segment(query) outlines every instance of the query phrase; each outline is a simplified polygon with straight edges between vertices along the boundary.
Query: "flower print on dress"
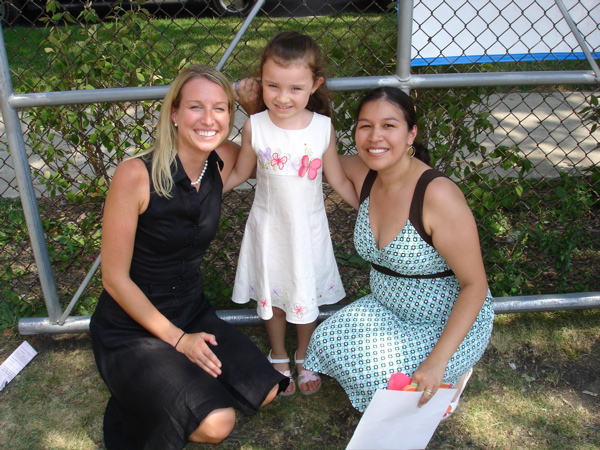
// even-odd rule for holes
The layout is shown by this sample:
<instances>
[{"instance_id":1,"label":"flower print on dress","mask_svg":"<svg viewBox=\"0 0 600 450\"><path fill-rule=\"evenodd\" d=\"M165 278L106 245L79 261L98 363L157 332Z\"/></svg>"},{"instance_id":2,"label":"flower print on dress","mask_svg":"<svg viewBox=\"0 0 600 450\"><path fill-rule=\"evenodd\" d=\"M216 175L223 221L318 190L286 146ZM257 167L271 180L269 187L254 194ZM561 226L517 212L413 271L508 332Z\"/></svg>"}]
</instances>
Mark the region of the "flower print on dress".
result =
<instances>
[{"instance_id":1,"label":"flower print on dress","mask_svg":"<svg viewBox=\"0 0 600 450\"><path fill-rule=\"evenodd\" d=\"M317 296L319 298L321 298L326 295L331 295L332 293L336 293L340 292L340 288L341 286L337 283L333 282L329 282L331 283L328 283L326 288L322 290L319 290Z\"/></svg>"},{"instance_id":2,"label":"flower print on dress","mask_svg":"<svg viewBox=\"0 0 600 450\"><path fill-rule=\"evenodd\" d=\"M318 169L321 168L322 164L321 160L319 158L315 158L311 160L308 155L304 155L301 160L301 166L298 171L298 175L303 178L308 172L308 178L311 180L315 180L318 174Z\"/></svg>"},{"instance_id":3,"label":"flower print on dress","mask_svg":"<svg viewBox=\"0 0 600 450\"><path fill-rule=\"evenodd\" d=\"M271 288L270 298L271 298L272 305L280 308L286 311L289 311L291 307L292 301L289 296L287 291L283 288L277 286Z\"/></svg>"},{"instance_id":4,"label":"flower print on dress","mask_svg":"<svg viewBox=\"0 0 600 450\"><path fill-rule=\"evenodd\" d=\"M262 308L266 308L270 307L270 303L269 299L263 297L260 301L260 305Z\"/></svg>"},{"instance_id":5,"label":"flower print on dress","mask_svg":"<svg viewBox=\"0 0 600 450\"><path fill-rule=\"evenodd\" d=\"M279 156L279 153L273 153L271 162L271 166L275 167L276 165L282 171L285 165L288 160L288 156Z\"/></svg>"},{"instance_id":6,"label":"flower print on dress","mask_svg":"<svg viewBox=\"0 0 600 450\"><path fill-rule=\"evenodd\" d=\"M292 308L292 312L300 319L303 317L304 313L305 313L309 310L306 307L300 304L296 303L297 304L294 304Z\"/></svg>"},{"instance_id":7,"label":"flower print on dress","mask_svg":"<svg viewBox=\"0 0 600 450\"><path fill-rule=\"evenodd\" d=\"M325 291L329 293L333 292L335 293L339 292L339 288L340 286L336 283L330 283Z\"/></svg>"},{"instance_id":8,"label":"flower print on dress","mask_svg":"<svg viewBox=\"0 0 600 450\"><path fill-rule=\"evenodd\" d=\"M308 157L312 157L314 152L313 152L312 148L310 148L305 142L304 147L304 154L310 156Z\"/></svg>"}]
</instances>

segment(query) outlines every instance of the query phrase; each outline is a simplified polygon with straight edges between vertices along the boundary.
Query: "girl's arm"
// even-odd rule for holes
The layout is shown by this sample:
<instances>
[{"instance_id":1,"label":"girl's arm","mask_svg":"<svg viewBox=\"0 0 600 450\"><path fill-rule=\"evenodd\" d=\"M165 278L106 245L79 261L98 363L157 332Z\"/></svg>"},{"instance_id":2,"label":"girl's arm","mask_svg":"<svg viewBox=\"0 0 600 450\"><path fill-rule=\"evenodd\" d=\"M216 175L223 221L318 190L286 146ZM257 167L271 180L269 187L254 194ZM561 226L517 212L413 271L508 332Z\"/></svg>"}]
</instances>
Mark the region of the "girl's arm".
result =
<instances>
[{"instance_id":1,"label":"girl's arm","mask_svg":"<svg viewBox=\"0 0 600 450\"><path fill-rule=\"evenodd\" d=\"M173 346L177 345L177 350L184 353L191 360L216 378L220 372L221 363L208 346L206 342L216 346L215 336L204 333L189 335L177 344L183 332L158 311L136 284L130 279L130 268L133 254L134 242L139 215L146 210L149 200L149 175L142 161L136 158L120 163L112 179L105 205L103 221L101 253L102 269L102 282L106 290L127 313L134 320L155 336Z\"/></svg>"},{"instance_id":2,"label":"girl's arm","mask_svg":"<svg viewBox=\"0 0 600 450\"><path fill-rule=\"evenodd\" d=\"M242 132L242 143L240 152L234 167L224 183L223 192L227 192L247 180L252 174L256 167L257 157L251 145L252 140L252 136L250 119L248 119L244 125Z\"/></svg>"},{"instance_id":3,"label":"girl's arm","mask_svg":"<svg viewBox=\"0 0 600 450\"><path fill-rule=\"evenodd\" d=\"M323 154L323 170L326 176L327 181L336 192L351 206L356 209L358 208L358 195L354 185L346 175L342 167L337 150L335 131L332 126L329 146Z\"/></svg>"},{"instance_id":4,"label":"girl's arm","mask_svg":"<svg viewBox=\"0 0 600 450\"><path fill-rule=\"evenodd\" d=\"M444 258L456 276L460 286L460 291L443 332L431 353L414 373L413 378L418 384L418 390L430 389L434 395L442 381L447 364L467 335L483 306L488 290L488 286L480 248L477 227L473 216L459 187L450 180L441 177L431 182L425 194L425 205L423 215L423 222L426 230L432 237L434 246ZM422 397L420 404L425 402Z\"/></svg>"}]
</instances>

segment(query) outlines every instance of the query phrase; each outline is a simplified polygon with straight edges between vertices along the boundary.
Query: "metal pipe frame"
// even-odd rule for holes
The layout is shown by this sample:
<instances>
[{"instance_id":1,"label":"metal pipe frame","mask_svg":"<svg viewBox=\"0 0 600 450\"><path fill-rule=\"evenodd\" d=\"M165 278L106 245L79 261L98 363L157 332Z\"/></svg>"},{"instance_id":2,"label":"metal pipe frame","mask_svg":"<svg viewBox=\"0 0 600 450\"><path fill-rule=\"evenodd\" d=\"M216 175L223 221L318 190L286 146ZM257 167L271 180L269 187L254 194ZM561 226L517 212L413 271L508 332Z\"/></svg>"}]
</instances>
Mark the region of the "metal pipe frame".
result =
<instances>
[{"instance_id":1,"label":"metal pipe frame","mask_svg":"<svg viewBox=\"0 0 600 450\"><path fill-rule=\"evenodd\" d=\"M596 62L592 56L591 52L585 42L583 37L580 32L577 28L573 20L565 6L562 0L555 0L556 4L560 10L572 33L576 39L580 47L584 53L588 62L592 68L595 74L597 80L600 80L600 70Z\"/></svg>"},{"instance_id":2,"label":"metal pipe frame","mask_svg":"<svg viewBox=\"0 0 600 450\"><path fill-rule=\"evenodd\" d=\"M587 293L525 296L496 298L493 305L496 314L543 312L561 310L575 310L600 308L600 292ZM46 334L81 333L88 333L90 316L69 317L61 327L53 324L46 318L36 318L20 319L19 324L19 332L23 335ZM265 322L257 315L256 310L244 309L242 310L223 310L217 311L218 317L236 326L261 326ZM322 322L344 307L339 305L321 306L317 321Z\"/></svg>"},{"instance_id":3,"label":"metal pipe frame","mask_svg":"<svg viewBox=\"0 0 600 450\"><path fill-rule=\"evenodd\" d=\"M20 121L16 109L10 106L9 100L13 90L8 64L8 60L1 25L0 26L0 109L5 125L8 143L15 172L22 205L35 260L38 268L38 273L50 321L54 322L59 318L61 311L59 299L46 242L31 175Z\"/></svg>"},{"instance_id":4,"label":"metal pipe frame","mask_svg":"<svg viewBox=\"0 0 600 450\"><path fill-rule=\"evenodd\" d=\"M593 71L539 71L517 72L428 74L411 75L409 79L403 80L397 75L362 77L340 77L327 80L327 88L333 91L347 91L368 90L383 86L390 86L407 89L446 88L485 86L511 86L573 84L598 84L598 80ZM14 94L9 97L8 104L12 109L19 109L43 106L58 106L63 105L152 100L162 100L170 86L156 86L154 87L134 87L23 94Z\"/></svg>"},{"instance_id":5,"label":"metal pipe frame","mask_svg":"<svg viewBox=\"0 0 600 450\"><path fill-rule=\"evenodd\" d=\"M114 102L160 100L165 96L170 86L154 86L21 94L15 94L11 83L5 46L0 25L0 108L5 123L9 146L14 165L22 203L49 318L22 319L19 323L20 334L85 332L89 328L89 317L68 317L69 314L98 267L98 259L64 312L61 309L31 177L20 121L16 109L46 106ZM575 84L587 84L592 85L600 83L600 71L576 26L561 0L555 0L590 64L592 71L567 71L433 74L413 75L410 70L414 0L403 0L398 2L398 28L396 74L391 76L336 78L326 81L332 91L349 91L368 90L382 86L395 86L408 93L414 89L486 86L509 86ZM498 313L538 311L547 311L559 309L583 309L600 307L600 297L598 293L585 293L548 296L509 297L496 299L495 308ZM215 68L221 70L266 0L258 0ZM219 311L222 317L237 325L256 325L262 323L256 314L245 310ZM325 307L318 318L322 321L340 307Z\"/></svg>"}]
</instances>

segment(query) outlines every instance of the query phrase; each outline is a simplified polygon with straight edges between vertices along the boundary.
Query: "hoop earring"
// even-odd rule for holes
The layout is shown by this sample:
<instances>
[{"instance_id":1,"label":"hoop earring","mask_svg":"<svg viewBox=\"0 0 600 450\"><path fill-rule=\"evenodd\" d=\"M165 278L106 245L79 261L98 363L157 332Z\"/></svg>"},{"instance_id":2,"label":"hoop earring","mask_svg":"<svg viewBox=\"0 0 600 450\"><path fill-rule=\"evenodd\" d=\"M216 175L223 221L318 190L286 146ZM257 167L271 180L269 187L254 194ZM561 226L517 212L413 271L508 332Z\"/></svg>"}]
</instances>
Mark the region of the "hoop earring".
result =
<instances>
[{"instance_id":1,"label":"hoop earring","mask_svg":"<svg viewBox=\"0 0 600 450\"><path fill-rule=\"evenodd\" d=\"M414 146L412 145L407 149L407 153L409 157L414 157L416 150Z\"/></svg>"}]
</instances>

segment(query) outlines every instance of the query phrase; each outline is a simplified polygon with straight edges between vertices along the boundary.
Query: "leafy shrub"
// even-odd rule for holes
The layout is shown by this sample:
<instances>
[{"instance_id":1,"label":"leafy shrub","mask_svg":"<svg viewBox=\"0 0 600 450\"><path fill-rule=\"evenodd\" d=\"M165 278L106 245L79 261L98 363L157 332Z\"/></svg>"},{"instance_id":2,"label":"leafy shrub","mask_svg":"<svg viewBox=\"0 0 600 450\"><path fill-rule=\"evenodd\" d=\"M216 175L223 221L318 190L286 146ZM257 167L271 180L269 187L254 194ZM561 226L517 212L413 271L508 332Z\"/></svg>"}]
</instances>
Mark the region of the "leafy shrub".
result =
<instances>
[{"instance_id":1,"label":"leafy shrub","mask_svg":"<svg viewBox=\"0 0 600 450\"><path fill-rule=\"evenodd\" d=\"M155 102L140 102L139 104L107 103L83 105L49 106L27 110L25 120L29 121L28 136L33 152L42 159L46 167L41 180L46 185L50 195L64 194L73 202L82 202L91 199L103 200L109 183L111 169L128 154L147 147L156 111ZM88 3L76 21L68 12L57 12L60 6L56 0L49 0L46 10L53 15L45 19L50 30L44 44L45 51L52 55L52 63L55 70L43 80L42 88L49 91L68 91L72 89L91 89L114 88L115 79L123 87L136 87L167 80L167 74L177 69L178 64L165 64L165 58L154 50L154 43L160 39L160 33L148 26L149 12L138 4L126 10L117 6L113 15L100 23L96 12ZM86 26L68 25L83 22Z\"/></svg>"}]
</instances>

